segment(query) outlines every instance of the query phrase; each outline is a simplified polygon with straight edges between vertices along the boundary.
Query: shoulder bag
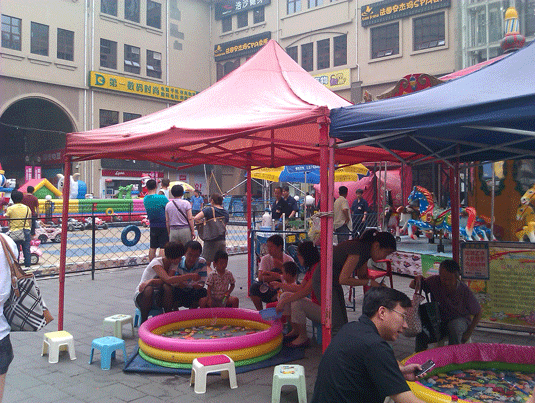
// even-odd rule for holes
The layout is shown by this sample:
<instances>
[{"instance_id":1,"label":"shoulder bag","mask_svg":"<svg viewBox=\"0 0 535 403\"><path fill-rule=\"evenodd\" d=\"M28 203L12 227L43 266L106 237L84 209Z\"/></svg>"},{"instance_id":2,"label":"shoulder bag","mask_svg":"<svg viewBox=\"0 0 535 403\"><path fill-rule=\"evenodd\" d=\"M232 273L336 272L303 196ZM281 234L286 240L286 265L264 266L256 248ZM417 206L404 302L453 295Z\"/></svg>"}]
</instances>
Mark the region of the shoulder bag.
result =
<instances>
[{"instance_id":1,"label":"shoulder bag","mask_svg":"<svg viewBox=\"0 0 535 403\"><path fill-rule=\"evenodd\" d=\"M25 219L24 218L23 228L18 230L10 231L9 235L15 242L25 241L24 227L29 216L30 209L27 206L27 211Z\"/></svg>"},{"instance_id":2,"label":"shoulder bag","mask_svg":"<svg viewBox=\"0 0 535 403\"><path fill-rule=\"evenodd\" d=\"M197 225L197 231L200 238L204 241L209 241L214 240L220 237L225 235L226 231L226 226L224 216L216 217L214 207L211 207L213 216L211 219L205 220L201 223Z\"/></svg>"},{"instance_id":3,"label":"shoulder bag","mask_svg":"<svg viewBox=\"0 0 535 403\"><path fill-rule=\"evenodd\" d=\"M406 316L407 328L403 330L403 334L407 337L414 337L422 331L422 325L419 313L419 309L420 305L426 298L421 294L421 286L420 281L416 280L416 285L414 294L412 300L412 304L411 308L406 309Z\"/></svg>"},{"instance_id":4,"label":"shoulder bag","mask_svg":"<svg viewBox=\"0 0 535 403\"><path fill-rule=\"evenodd\" d=\"M438 302L430 300L429 293L426 292L426 298L427 302L420 304L419 309L419 313L421 321L422 328L422 332L424 332L429 339L429 342L432 343L436 342L440 340L440 334L441 320Z\"/></svg>"},{"instance_id":5,"label":"shoulder bag","mask_svg":"<svg viewBox=\"0 0 535 403\"><path fill-rule=\"evenodd\" d=\"M10 248L4 238L1 235L0 238L6 259L10 265L12 283L12 287L10 295L4 306L4 314L11 327L11 331L37 331L43 328L52 318L49 313L45 314L46 308L43 303L41 294L36 282L33 274L27 274L22 270Z\"/></svg>"}]
</instances>

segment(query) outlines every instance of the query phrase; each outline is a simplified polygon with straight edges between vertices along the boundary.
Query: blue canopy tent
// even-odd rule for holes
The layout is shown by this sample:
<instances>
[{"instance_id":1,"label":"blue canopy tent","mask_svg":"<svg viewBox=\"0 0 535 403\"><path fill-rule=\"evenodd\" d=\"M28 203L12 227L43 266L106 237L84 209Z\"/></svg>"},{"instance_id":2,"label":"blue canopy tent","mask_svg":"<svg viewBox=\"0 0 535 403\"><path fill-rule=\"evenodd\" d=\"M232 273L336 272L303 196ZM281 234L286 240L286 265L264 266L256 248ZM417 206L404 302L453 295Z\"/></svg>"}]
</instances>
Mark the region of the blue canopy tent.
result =
<instances>
[{"instance_id":1,"label":"blue canopy tent","mask_svg":"<svg viewBox=\"0 0 535 403\"><path fill-rule=\"evenodd\" d=\"M411 165L426 162L430 159L442 161L453 169L452 206L458 205L458 162L487 161L522 158L535 158L535 45L532 44L482 69L452 81L409 95L363 104L338 108L331 110L330 136L342 141L335 146L340 149L362 145L380 147L396 155L399 151L420 154L423 156L406 162ZM458 232L458 209L452 208L452 217L454 233ZM458 257L458 240L454 238L454 258ZM399 155L400 162L405 160Z\"/></svg>"}]
</instances>

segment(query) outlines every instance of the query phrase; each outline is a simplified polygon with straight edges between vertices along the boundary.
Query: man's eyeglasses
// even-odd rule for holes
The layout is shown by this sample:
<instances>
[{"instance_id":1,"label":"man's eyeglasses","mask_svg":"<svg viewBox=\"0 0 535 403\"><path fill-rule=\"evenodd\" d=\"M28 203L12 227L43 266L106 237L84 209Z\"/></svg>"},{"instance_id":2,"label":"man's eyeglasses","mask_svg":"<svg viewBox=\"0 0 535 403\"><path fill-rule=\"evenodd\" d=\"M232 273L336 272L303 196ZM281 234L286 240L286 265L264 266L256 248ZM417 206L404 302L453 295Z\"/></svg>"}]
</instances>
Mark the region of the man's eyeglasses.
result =
<instances>
[{"instance_id":1,"label":"man's eyeglasses","mask_svg":"<svg viewBox=\"0 0 535 403\"><path fill-rule=\"evenodd\" d=\"M398 311L394 309L389 309L389 310L394 312L400 315L401 315L405 322L406 320L407 322L407 317L406 313L403 313Z\"/></svg>"}]
</instances>

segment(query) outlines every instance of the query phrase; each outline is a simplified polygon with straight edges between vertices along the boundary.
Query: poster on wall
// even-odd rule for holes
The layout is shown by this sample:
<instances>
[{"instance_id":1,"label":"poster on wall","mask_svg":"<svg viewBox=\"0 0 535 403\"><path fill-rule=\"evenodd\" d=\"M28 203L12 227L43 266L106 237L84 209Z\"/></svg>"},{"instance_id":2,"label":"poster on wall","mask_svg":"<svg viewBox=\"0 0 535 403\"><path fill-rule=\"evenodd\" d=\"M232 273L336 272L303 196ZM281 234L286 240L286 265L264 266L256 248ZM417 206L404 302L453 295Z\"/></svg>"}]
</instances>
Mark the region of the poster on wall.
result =
<instances>
[{"instance_id":1,"label":"poster on wall","mask_svg":"<svg viewBox=\"0 0 535 403\"><path fill-rule=\"evenodd\" d=\"M461 259L462 277L463 279L484 280L489 280L489 249L488 242L466 242L461 244Z\"/></svg>"},{"instance_id":2,"label":"poster on wall","mask_svg":"<svg viewBox=\"0 0 535 403\"><path fill-rule=\"evenodd\" d=\"M535 279L535 245L528 243L488 243L488 279L474 280L467 281L467 285L471 288L482 307L483 311L482 323L488 326L514 330L521 330L533 332L535 328Z\"/></svg>"}]
</instances>

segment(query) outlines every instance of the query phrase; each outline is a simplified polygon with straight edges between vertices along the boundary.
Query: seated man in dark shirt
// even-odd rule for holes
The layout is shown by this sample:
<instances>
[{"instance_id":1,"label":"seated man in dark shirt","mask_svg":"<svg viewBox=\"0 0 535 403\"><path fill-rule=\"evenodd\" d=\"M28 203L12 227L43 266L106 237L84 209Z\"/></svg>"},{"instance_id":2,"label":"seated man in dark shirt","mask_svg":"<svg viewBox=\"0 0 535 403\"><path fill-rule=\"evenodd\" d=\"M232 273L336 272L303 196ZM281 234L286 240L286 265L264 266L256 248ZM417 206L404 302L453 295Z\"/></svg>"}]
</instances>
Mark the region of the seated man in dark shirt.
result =
<instances>
[{"instance_id":1,"label":"seated man in dark shirt","mask_svg":"<svg viewBox=\"0 0 535 403\"><path fill-rule=\"evenodd\" d=\"M407 325L405 318L405 310L411 306L411 301L405 294L394 289L378 287L369 290L364 297L362 314L358 321L345 324L333 339L322 357L317 374L312 403L383 403L388 395L395 403L414 403L423 402L411 392L406 380L416 381L415 371L421 369L419 364L400 365L396 360L392 348L388 342L394 341Z\"/></svg>"}]
</instances>

